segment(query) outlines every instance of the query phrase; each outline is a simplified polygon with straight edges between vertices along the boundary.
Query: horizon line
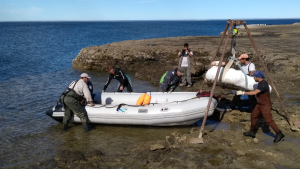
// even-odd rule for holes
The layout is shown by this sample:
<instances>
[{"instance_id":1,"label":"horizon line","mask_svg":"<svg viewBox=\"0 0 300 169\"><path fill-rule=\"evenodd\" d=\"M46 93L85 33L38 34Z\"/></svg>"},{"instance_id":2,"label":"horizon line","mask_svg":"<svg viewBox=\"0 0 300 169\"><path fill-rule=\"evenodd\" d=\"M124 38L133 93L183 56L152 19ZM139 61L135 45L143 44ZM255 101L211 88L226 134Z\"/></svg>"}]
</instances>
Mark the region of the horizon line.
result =
<instances>
[{"instance_id":1,"label":"horizon line","mask_svg":"<svg viewBox=\"0 0 300 169\"><path fill-rule=\"evenodd\" d=\"M0 21L1 22L118 22L135 21L215 21L230 20L228 19L178 19L180 20L172 19L167 19L165 20L34 20L16 21ZM230 19L233 20L275 20L279 19L277 20L283 19L281 20L290 19L300 19L300 18L248 18L240 19L242 18L239 18L235 19Z\"/></svg>"}]
</instances>

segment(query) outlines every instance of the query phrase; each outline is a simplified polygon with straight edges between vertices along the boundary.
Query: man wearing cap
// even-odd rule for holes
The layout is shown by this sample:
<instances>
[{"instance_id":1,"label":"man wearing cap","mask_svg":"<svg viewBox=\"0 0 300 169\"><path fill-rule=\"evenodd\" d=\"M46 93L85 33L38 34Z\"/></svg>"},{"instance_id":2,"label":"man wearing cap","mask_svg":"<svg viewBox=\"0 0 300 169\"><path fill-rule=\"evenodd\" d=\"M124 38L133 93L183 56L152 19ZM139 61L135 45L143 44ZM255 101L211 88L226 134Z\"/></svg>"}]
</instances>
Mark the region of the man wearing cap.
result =
<instances>
[{"instance_id":1,"label":"man wearing cap","mask_svg":"<svg viewBox=\"0 0 300 169\"><path fill-rule=\"evenodd\" d=\"M241 64L242 64L241 66L245 74L249 75L247 76L252 76L255 71L255 66L251 61L250 63L249 58L247 54L241 54L239 58L238 59Z\"/></svg>"},{"instance_id":2,"label":"man wearing cap","mask_svg":"<svg viewBox=\"0 0 300 169\"><path fill-rule=\"evenodd\" d=\"M241 64L241 67L245 74L249 76L252 76L255 71L255 66L251 61L250 63L249 58L247 54L241 54L239 58L238 59ZM238 103L240 102L240 96L236 95L232 99L229 111L234 110L237 105L238 107ZM252 96L248 96L250 105L249 108L249 109L251 113L256 104L256 100L255 95L250 95Z\"/></svg>"},{"instance_id":3,"label":"man wearing cap","mask_svg":"<svg viewBox=\"0 0 300 169\"><path fill-rule=\"evenodd\" d=\"M161 78L159 85L160 89L158 90L161 92L170 92L174 91L176 87L177 87L180 80L181 75L182 77L182 72L176 68L175 70L170 70L165 73Z\"/></svg>"},{"instance_id":4,"label":"man wearing cap","mask_svg":"<svg viewBox=\"0 0 300 169\"><path fill-rule=\"evenodd\" d=\"M280 130L275 122L273 121L271 111L272 105L270 97L269 85L268 84L264 79L265 77L262 71L257 71L252 75L254 76L254 80L259 83L258 84L257 88L253 91L236 91L237 95L256 95L257 99L257 104L251 114L251 126L250 131L242 133L246 136L252 137L255 138L255 133L256 135L257 129L256 124L259 117L261 113L266 123L275 131L276 135L276 136L274 140L275 143L281 141L285 136Z\"/></svg>"},{"instance_id":5,"label":"man wearing cap","mask_svg":"<svg viewBox=\"0 0 300 169\"><path fill-rule=\"evenodd\" d=\"M125 87L126 87L128 92L132 92L132 86L129 78L122 69L118 68L113 68L109 66L108 68L107 66L107 70L109 74L108 80L105 85L102 91L102 92L106 92L105 91L110 83L112 79L114 79L118 80L120 84L117 92L122 92Z\"/></svg>"},{"instance_id":6,"label":"man wearing cap","mask_svg":"<svg viewBox=\"0 0 300 169\"><path fill-rule=\"evenodd\" d=\"M82 73L79 80L75 81L74 81L70 84L68 89L64 92L60 98L60 99L64 106L65 111L63 121L63 130L67 130L68 128L68 124L71 118L73 113L78 117L79 117L81 121L86 132L88 132L90 129L87 123L87 118L85 115L85 111L81 104L79 103L84 100L85 100L90 103L91 106L94 106L90 91L88 87L87 83L90 77L89 77L87 73Z\"/></svg>"},{"instance_id":7,"label":"man wearing cap","mask_svg":"<svg viewBox=\"0 0 300 169\"><path fill-rule=\"evenodd\" d=\"M192 84L191 79L191 59L193 56L193 51L189 49L189 44L187 43L184 44L184 49L181 49L179 53L178 52L178 57L180 57L179 62L178 68L182 71L183 75L182 73L181 79L182 83L181 82L180 86L185 86L187 84L189 85L186 87L191 87Z\"/></svg>"}]
</instances>

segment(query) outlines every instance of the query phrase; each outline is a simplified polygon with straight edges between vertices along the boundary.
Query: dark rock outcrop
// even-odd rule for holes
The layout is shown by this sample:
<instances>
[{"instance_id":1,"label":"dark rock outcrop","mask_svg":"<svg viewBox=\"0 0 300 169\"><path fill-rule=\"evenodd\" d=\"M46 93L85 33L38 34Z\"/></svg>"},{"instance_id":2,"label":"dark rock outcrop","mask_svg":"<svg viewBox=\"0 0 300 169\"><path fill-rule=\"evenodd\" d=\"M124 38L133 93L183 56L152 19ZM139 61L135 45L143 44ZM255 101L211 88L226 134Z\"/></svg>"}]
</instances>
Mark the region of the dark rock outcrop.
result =
<instances>
[{"instance_id":1,"label":"dark rock outcrop","mask_svg":"<svg viewBox=\"0 0 300 169\"><path fill-rule=\"evenodd\" d=\"M81 69L105 70L107 66L119 67L127 71L132 71L136 72L135 76L139 78L151 81L156 81L165 71L176 68L178 64L178 59L177 55L185 42L190 43L190 47L194 52L192 72L193 76L199 76L203 74L206 69L206 66L209 65L211 56L214 55L213 47L203 46L203 44L197 44L197 42L202 41L203 37L179 37L177 38L165 38L159 39L139 40L133 41L133 40L114 43L101 46L95 46L82 49L78 55L73 61L73 67ZM218 38L214 37L206 37L210 42L217 43Z\"/></svg>"}]
</instances>

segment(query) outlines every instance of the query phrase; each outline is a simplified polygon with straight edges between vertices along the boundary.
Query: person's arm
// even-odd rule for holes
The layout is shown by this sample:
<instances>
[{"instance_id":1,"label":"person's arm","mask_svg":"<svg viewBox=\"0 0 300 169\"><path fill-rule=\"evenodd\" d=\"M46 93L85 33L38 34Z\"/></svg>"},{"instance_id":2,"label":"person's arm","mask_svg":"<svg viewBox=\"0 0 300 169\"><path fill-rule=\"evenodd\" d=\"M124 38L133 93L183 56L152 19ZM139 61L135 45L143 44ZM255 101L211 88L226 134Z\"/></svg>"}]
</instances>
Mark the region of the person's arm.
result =
<instances>
[{"instance_id":1,"label":"person's arm","mask_svg":"<svg viewBox=\"0 0 300 169\"><path fill-rule=\"evenodd\" d=\"M191 57L193 57L193 53L192 50L188 50L187 54Z\"/></svg>"},{"instance_id":2,"label":"person's arm","mask_svg":"<svg viewBox=\"0 0 300 169\"><path fill-rule=\"evenodd\" d=\"M122 87L124 87L126 79L124 78L126 78L124 72L123 74L122 70L119 70L119 72L121 76L120 83Z\"/></svg>"},{"instance_id":3,"label":"person's arm","mask_svg":"<svg viewBox=\"0 0 300 169\"><path fill-rule=\"evenodd\" d=\"M240 91L240 90L236 92L236 95L255 95L261 92L262 91L258 89L254 89L256 90L246 92L244 91Z\"/></svg>"},{"instance_id":4,"label":"person's arm","mask_svg":"<svg viewBox=\"0 0 300 169\"><path fill-rule=\"evenodd\" d=\"M250 73L250 76L254 76L253 75L255 71L255 70L251 71L250 71L249 75Z\"/></svg>"},{"instance_id":5,"label":"person's arm","mask_svg":"<svg viewBox=\"0 0 300 169\"><path fill-rule=\"evenodd\" d=\"M170 82L169 83L168 82L169 86L173 86L170 88L175 88L178 83L180 79L178 76L174 75L174 76L170 78Z\"/></svg>"},{"instance_id":6,"label":"person's arm","mask_svg":"<svg viewBox=\"0 0 300 169\"><path fill-rule=\"evenodd\" d=\"M112 79L113 78L111 74L110 74L108 78L108 80L105 85L103 89L104 92L110 83Z\"/></svg>"},{"instance_id":7,"label":"person's arm","mask_svg":"<svg viewBox=\"0 0 300 169\"><path fill-rule=\"evenodd\" d=\"M181 57L182 53L182 48L178 54L178 57Z\"/></svg>"},{"instance_id":8,"label":"person's arm","mask_svg":"<svg viewBox=\"0 0 300 169\"><path fill-rule=\"evenodd\" d=\"M211 64L211 66L218 66L219 65L219 61L213 61ZM222 62L222 66L225 66L226 64L226 62Z\"/></svg>"}]
</instances>

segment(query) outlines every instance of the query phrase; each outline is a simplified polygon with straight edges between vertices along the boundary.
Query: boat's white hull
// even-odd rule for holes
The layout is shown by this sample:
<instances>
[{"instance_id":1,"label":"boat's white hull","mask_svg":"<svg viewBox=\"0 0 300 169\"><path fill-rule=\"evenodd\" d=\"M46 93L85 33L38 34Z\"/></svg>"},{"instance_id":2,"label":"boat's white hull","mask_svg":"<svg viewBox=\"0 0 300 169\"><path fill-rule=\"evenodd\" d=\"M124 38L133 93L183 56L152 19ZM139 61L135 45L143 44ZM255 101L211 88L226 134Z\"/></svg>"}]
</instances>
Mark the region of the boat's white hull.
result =
<instances>
[{"instance_id":1,"label":"boat's white hull","mask_svg":"<svg viewBox=\"0 0 300 169\"><path fill-rule=\"evenodd\" d=\"M87 112L88 118L91 123L112 124L141 125L162 126L189 125L194 123L200 119L204 117L209 98L209 97L196 98L192 99L197 94L193 92L168 93L156 92L151 94L152 97L150 105L140 106L136 106L133 104L142 93L106 93L102 94L101 99L103 101L109 99L113 100L110 105L97 104L93 107L86 106L85 108ZM54 108L51 116L55 119L62 119L65 113L58 108ZM217 100L213 99L209 110L208 115L212 115L217 104ZM130 103L130 105L125 105L121 106L119 110L117 110L118 106L122 103ZM73 121L80 122L80 119L75 115Z\"/></svg>"}]
</instances>

